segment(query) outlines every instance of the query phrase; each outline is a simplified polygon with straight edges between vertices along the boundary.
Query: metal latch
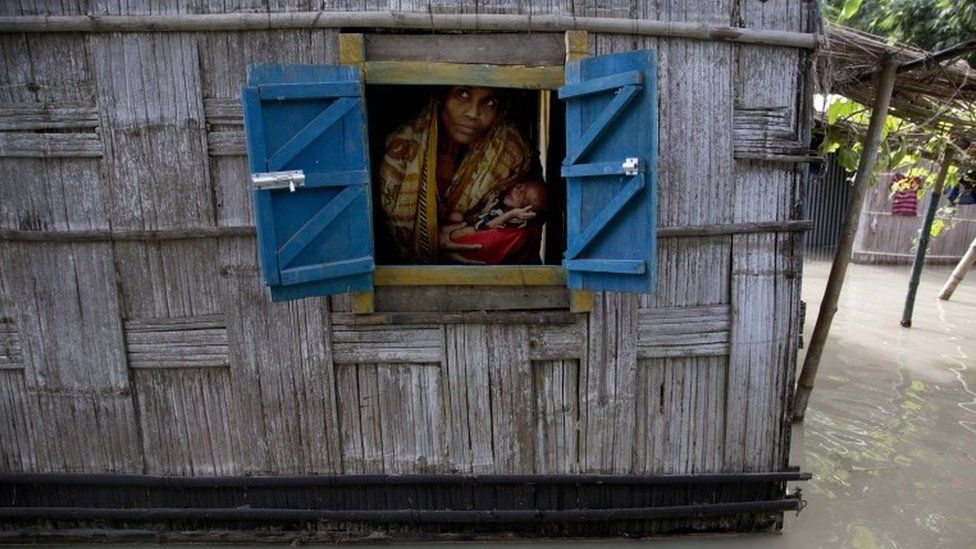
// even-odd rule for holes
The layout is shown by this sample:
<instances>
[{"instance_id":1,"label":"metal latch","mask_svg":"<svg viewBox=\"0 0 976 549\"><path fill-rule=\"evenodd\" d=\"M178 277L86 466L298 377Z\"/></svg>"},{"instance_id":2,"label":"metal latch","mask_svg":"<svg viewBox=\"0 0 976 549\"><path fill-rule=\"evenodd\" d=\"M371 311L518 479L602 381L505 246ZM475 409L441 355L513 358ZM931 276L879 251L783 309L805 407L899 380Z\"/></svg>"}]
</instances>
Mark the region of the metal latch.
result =
<instances>
[{"instance_id":1,"label":"metal latch","mask_svg":"<svg viewBox=\"0 0 976 549\"><path fill-rule=\"evenodd\" d=\"M251 180L255 189L262 190L287 188L292 192L296 191L296 187L304 187L305 183L305 173L301 170L294 170L290 171L268 172L251 174Z\"/></svg>"},{"instance_id":2,"label":"metal latch","mask_svg":"<svg viewBox=\"0 0 976 549\"><path fill-rule=\"evenodd\" d=\"M622 168L624 175L631 176L636 176L639 172L640 162L639 158L633 157L629 157L625 159L622 165Z\"/></svg>"}]
</instances>

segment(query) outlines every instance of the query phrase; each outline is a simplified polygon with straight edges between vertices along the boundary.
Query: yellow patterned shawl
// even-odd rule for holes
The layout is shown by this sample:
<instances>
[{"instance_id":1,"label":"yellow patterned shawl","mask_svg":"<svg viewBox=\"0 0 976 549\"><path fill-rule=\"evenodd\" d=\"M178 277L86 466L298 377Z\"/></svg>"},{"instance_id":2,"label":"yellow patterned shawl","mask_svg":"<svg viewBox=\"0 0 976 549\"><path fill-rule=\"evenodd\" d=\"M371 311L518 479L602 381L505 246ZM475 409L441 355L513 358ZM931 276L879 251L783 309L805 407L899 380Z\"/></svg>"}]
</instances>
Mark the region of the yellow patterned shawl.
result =
<instances>
[{"instance_id":1,"label":"yellow patterned shawl","mask_svg":"<svg viewBox=\"0 0 976 549\"><path fill-rule=\"evenodd\" d=\"M385 214L387 225L401 259L421 263L437 263L438 224L454 212L464 213L476 205L488 193L502 189L525 176L531 161L529 147L514 126L503 119L496 122L481 139L469 147L444 196L438 197L436 178L438 125L438 104L432 100L418 116L388 136L379 176L381 205Z\"/></svg>"}]
</instances>

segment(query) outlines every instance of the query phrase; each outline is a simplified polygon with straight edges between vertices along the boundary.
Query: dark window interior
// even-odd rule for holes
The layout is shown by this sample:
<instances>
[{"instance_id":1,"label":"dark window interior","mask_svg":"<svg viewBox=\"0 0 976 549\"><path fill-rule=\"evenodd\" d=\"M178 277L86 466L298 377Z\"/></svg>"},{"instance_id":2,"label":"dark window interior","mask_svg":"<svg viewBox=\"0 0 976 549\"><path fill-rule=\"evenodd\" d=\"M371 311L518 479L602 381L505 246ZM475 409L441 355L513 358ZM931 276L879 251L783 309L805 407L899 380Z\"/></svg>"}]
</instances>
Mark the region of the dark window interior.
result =
<instances>
[{"instance_id":1,"label":"dark window interior","mask_svg":"<svg viewBox=\"0 0 976 549\"><path fill-rule=\"evenodd\" d=\"M508 101L508 119L513 122L533 149L536 156L533 169L533 175L544 179L549 188L548 207L543 244L544 264L560 265L565 247L565 183L559 176L559 167L565 155L564 108L553 92L549 102L548 128L540 127L540 114L546 101L543 95L550 93L533 90L512 90L505 90ZM444 86L371 85L366 87L371 173L377 174L383 157L386 136L411 119L424 107L432 96L443 91ZM379 264L390 264L395 262L382 211L379 206L378 187L373 185L374 231L376 255Z\"/></svg>"}]
</instances>

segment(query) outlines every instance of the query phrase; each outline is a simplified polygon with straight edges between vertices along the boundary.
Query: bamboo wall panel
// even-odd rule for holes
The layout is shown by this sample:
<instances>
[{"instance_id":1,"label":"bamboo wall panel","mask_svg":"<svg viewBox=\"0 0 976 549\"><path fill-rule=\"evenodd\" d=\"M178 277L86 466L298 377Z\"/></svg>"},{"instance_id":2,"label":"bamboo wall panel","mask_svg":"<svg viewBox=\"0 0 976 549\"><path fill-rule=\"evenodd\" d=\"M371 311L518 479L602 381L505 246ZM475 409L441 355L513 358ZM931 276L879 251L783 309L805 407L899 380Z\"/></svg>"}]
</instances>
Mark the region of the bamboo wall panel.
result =
<instances>
[{"instance_id":1,"label":"bamboo wall panel","mask_svg":"<svg viewBox=\"0 0 976 549\"><path fill-rule=\"evenodd\" d=\"M114 249L120 285L123 314L130 319L159 319L189 317L217 314L221 311L221 289L219 284L218 241L210 239L196 239L161 242L115 242Z\"/></svg>"},{"instance_id":2,"label":"bamboo wall panel","mask_svg":"<svg viewBox=\"0 0 976 549\"><path fill-rule=\"evenodd\" d=\"M731 265L729 236L715 236L674 239L658 239L657 278L657 289L653 294L640 296L640 304L642 308L663 307L674 307L727 304L730 300L728 283Z\"/></svg>"},{"instance_id":3,"label":"bamboo wall panel","mask_svg":"<svg viewBox=\"0 0 976 549\"><path fill-rule=\"evenodd\" d=\"M34 454L34 448L28 415L28 399L23 370L0 366L0 471L37 471L37 460Z\"/></svg>"},{"instance_id":4,"label":"bamboo wall panel","mask_svg":"<svg viewBox=\"0 0 976 549\"><path fill-rule=\"evenodd\" d=\"M254 239L224 239L221 244L221 284L225 306L231 367L230 378L233 399L230 412L234 420L235 451L241 473L324 474L342 472L339 423L335 392L336 380L332 364L329 313L325 297L278 304L271 303L256 271L256 255Z\"/></svg>"},{"instance_id":5,"label":"bamboo wall panel","mask_svg":"<svg viewBox=\"0 0 976 549\"><path fill-rule=\"evenodd\" d=\"M94 73L88 47L88 39L85 35L72 33L57 34L0 34L0 78L4 78L4 86L0 87L0 103L34 103L43 105L82 104L91 105L94 98Z\"/></svg>"},{"instance_id":6,"label":"bamboo wall panel","mask_svg":"<svg viewBox=\"0 0 976 549\"><path fill-rule=\"evenodd\" d=\"M534 415L536 419L534 473L547 474L575 473L579 470L578 457L578 433L580 413L579 403L580 360L546 360L533 362L533 388L535 396L535 404Z\"/></svg>"},{"instance_id":7,"label":"bamboo wall panel","mask_svg":"<svg viewBox=\"0 0 976 549\"><path fill-rule=\"evenodd\" d=\"M450 459L455 467L477 473L502 473L532 470L534 464L535 426L532 421L534 405L528 331L525 326L463 324L446 326L447 346L447 394L446 401Z\"/></svg>"},{"instance_id":8,"label":"bamboo wall panel","mask_svg":"<svg viewBox=\"0 0 976 549\"><path fill-rule=\"evenodd\" d=\"M442 326L390 328L382 327L334 327L332 334L333 350L333 362L338 363L402 363L406 362L427 363L439 363L444 361L444 330Z\"/></svg>"},{"instance_id":9,"label":"bamboo wall panel","mask_svg":"<svg viewBox=\"0 0 976 549\"><path fill-rule=\"evenodd\" d=\"M376 473L399 474L441 472L448 470L445 439L446 426L442 412L441 366L437 364L366 364L340 366L337 372L337 384L339 399L339 415L342 431L344 471L348 473Z\"/></svg>"},{"instance_id":10,"label":"bamboo wall panel","mask_svg":"<svg viewBox=\"0 0 976 549\"><path fill-rule=\"evenodd\" d=\"M529 349L531 359L541 361L566 360L577 360L585 354L583 350L585 345L587 325L586 319L581 317L575 324L559 325L540 324L529 326Z\"/></svg>"},{"instance_id":11,"label":"bamboo wall panel","mask_svg":"<svg viewBox=\"0 0 976 549\"><path fill-rule=\"evenodd\" d=\"M488 390L490 383L490 374L487 365L487 345L488 327L484 325L461 325L457 326L446 326L446 351L447 363L445 390L445 401L448 448L450 462L461 471L476 473L494 472L492 413Z\"/></svg>"},{"instance_id":12,"label":"bamboo wall panel","mask_svg":"<svg viewBox=\"0 0 976 549\"><path fill-rule=\"evenodd\" d=\"M637 378L638 394L635 447L635 474L683 474L721 471L724 464L723 444L726 407L725 396L728 358L710 357L673 359L667 358L641 359Z\"/></svg>"},{"instance_id":13,"label":"bamboo wall panel","mask_svg":"<svg viewBox=\"0 0 976 549\"><path fill-rule=\"evenodd\" d=\"M725 441L725 466L727 470L770 470L784 468L788 457L775 445L768 444L768 440L789 440L788 412L796 354L800 269L797 259L801 238L789 233L732 236L732 272L731 277L732 313ZM789 118L798 135L799 125L797 106L800 90L799 54L793 50L740 46L735 72L737 107L751 109L788 107ZM797 168L790 165L737 159L735 163L733 221L744 222L765 219L787 220L799 217L801 179Z\"/></svg>"},{"instance_id":14,"label":"bamboo wall panel","mask_svg":"<svg viewBox=\"0 0 976 549\"><path fill-rule=\"evenodd\" d=\"M235 427L228 412L231 408L231 390L227 368L138 369L133 371L133 384L143 438L146 474L163 475L226 475L238 472L232 441L232 432Z\"/></svg>"},{"instance_id":15,"label":"bamboo wall panel","mask_svg":"<svg viewBox=\"0 0 976 549\"><path fill-rule=\"evenodd\" d=\"M633 419L636 413L637 383L637 298L628 294L598 293L594 297L594 305L590 320L586 356L582 366L580 397L580 451L581 471L585 473L626 473L633 469Z\"/></svg>"},{"instance_id":16,"label":"bamboo wall panel","mask_svg":"<svg viewBox=\"0 0 976 549\"><path fill-rule=\"evenodd\" d=\"M229 366L227 335L224 319L220 314L200 317L188 317L173 319L142 321L129 321L125 323L126 340L129 368L178 368L225 367Z\"/></svg>"},{"instance_id":17,"label":"bamboo wall panel","mask_svg":"<svg viewBox=\"0 0 976 549\"><path fill-rule=\"evenodd\" d=\"M251 63L270 62L305 64L331 64L337 61L336 33L329 30L283 30L279 31L204 33L198 35L202 88L197 93L202 95L208 130L207 143L217 219L218 224L226 226L252 225L249 171L244 153L245 147L240 101L240 88L246 83L246 68Z\"/></svg>"},{"instance_id":18,"label":"bamboo wall panel","mask_svg":"<svg viewBox=\"0 0 976 549\"><path fill-rule=\"evenodd\" d=\"M347 296L272 305L258 277L254 239L233 237L155 242L0 244L0 287L17 330L0 329L0 465L7 470L106 471L164 474L314 474L366 472L577 472L618 473L780 469L785 463L787 388L792 382L799 272L793 234L659 238L658 291L650 296L595 294L593 312L572 324L490 325L469 323L370 327L331 323L331 311L349 311ZM253 225L238 91L252 62L335 63L336 31L322 29L172 33L12 34L0 35L0 228L35 230L146 230ZM592 55L652 46L659 54L660 138L659 224L664 227L794 219L800 177L790 165L732 159L736 151L782 152L771 145L799 139L799 77L800 55L793 49L742 46L704 41L592 34L588 46ZM421 2L282 0L163 2L26 2L0 6L0 13L121 15L334 9L463 13L546 13L805 30L806 2L743 0L642 2ZM565 308L565 291L549 294L533 291L531 306ZM401 295L394 308L410 308Z\"/></svg>"},{"instance_id":19,"label":"bamboo wall panel","mask_svg":"<svg viewBox=\"0 0 976 549\"><path fill-rule=\"evenodd\" d=\"M779 0L771 3L766 0L737 0L733 5L733 25L749 28L802 32L807 32L808 21L811 4L808 0Z\"/></svg>"},{"instance_id":20,"label":"bamboo wall panel","mask_svg":"<svg viewBox=\"0 0 976 549\"><path fill-rule=\"evenodd\" d=\"M11 306L0 306L0 366L0 370L22 370L24 366L23 359L23 352L20 335L16 320L12 315ZM0 301L0 305L4 302Z\"/></svg>"},{"instance_id":21,"label":"bamboo wall panel","mask_svg":"<svg viewBox=\"0 0 976 549\"><path fill-rule=\"evenodd\" d=\"M141 435L133 403L132 390L64 390L36 389L31 387L28 377L26 414L29 422L28 430L36 459L36 471L93 473L116 472L144 472Z\"/></svg>"},{"instance_id":22,"label":"bamboo wall panel","mask_svg":"<svg viewBox=\"0 0 976 549\"><path fill-rule=\"evenodd\" d=\"M643 309L638 311L638 358L651 358L709 356L727 355L729 351L730 310L727 305L715 306Z\"/></svg>"},{"instance_id":23,"label":"bamboo wall panel","mask_svg":"<svg viewBox=\"0 0 976 549\"><path fill-rule=\"evenodd\" d=\"M659 92L662 99L659 117L660 126L659 188L668 190L659 194L658 226L692 225L730 222L730 197L719 189L733 177L730 159L733 154L732 118L733 108L732 71L733 47L729 45L685 40L671 40L662 43L659 53Z\"/></svg>"}]
</instances>

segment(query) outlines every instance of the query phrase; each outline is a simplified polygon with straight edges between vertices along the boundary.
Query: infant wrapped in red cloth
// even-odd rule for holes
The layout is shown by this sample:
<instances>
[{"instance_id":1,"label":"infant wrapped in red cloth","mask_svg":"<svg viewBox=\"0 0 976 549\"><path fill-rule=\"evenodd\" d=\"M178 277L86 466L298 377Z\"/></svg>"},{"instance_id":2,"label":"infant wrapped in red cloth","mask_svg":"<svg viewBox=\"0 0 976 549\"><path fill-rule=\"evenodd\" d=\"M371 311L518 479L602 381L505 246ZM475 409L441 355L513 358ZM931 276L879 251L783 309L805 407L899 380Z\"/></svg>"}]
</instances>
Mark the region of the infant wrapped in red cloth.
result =
<instances>
[{"instance_id":1,"label":"infant wrapped in red cloth","mask_svg":"<svg viewBox=\"0 0 976 549\"><path fill-rule=\"evenodd\" d=\"M542 229L541 219L546 210L547 188L541 181L528 180L513 185L502 191L489 194L474 211L465 216L458 213L451 214L449 220L459 226L451 232L450 239L459 244L480 245L480 249L472 249L459 252L462 257L473 263L494 265L501 264L539 264Z\"/></svg>"}]
</instances>

